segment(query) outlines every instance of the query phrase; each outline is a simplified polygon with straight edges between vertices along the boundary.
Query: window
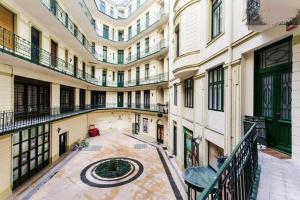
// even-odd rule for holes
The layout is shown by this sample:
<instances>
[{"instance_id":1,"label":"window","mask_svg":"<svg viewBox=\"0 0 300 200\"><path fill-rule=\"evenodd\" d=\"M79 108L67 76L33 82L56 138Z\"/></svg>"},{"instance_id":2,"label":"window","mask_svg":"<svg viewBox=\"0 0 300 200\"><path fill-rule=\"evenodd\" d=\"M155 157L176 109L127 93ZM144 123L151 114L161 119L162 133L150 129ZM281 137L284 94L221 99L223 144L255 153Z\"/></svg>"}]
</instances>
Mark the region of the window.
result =
<instances>
[{"instance_id":1,"label":"window","mask_svg":"<svg viewBox=\"0 0 300 200\"><path fill-rule=\"evenodd\" d=\"M145 52L146 54L149 53L149 38L148 36L145 40Z\"/></svg>"},{"instance_id":2,"label":"window","mask_svg":"<svg viewBox=\"0 0 300 200\"><path fill-rule=\"evenodd\" d=\"M128 50L128 60L130 63L131 59L131 47L129 47Z\"/></svg>"},{"instance_id":3,"label":"window","mask_svg":"<svg viewBox=\"0 0 300 200\"><path fill-rule=\"evenodd\" d=\"M184 81L184 106L188 108L193 108L193 80L194 79L190 78Z\"/></svg>"},{"instance_id":4,"label":"window","mask_svg":"<svg viewBox=\"0 0 300 200\"><path fill-rule=\"evenodd\" d=\"M103 25L103 36L105 39L109 39L109 26L105 25Z\"/></svg>"},{"instance_id":5,"label":"window","mask_svg":"<svg viewBox=\"0 0 300 200\"><path fill-rule=\"evenodd\" d=\"M103 70L102 77L102 86L106 86L107 76L107 71L105 70Z\"/></svg>"},{"instance_id":6,"label":"window","mask_svg":"<svg viewBox=\"0 0 300 200\"><path fill-rule=\"evenodd\" d=\"M138 19L137 22L137 34L141 33L140 32L140 19Z\"/></svg>"},{"instance_id":7,"label":"window","mask_svg":"<svg viewBox=\"0 0 300 200\"><path fill-rule=\"evenodd\" d=\"M105 13L105 2L101 1L100 2L100 11L104 13Z\"/></svg>"},{"instance_id":8,"label":"window","mask_svg":"<svg viewBox=\"0 0 300 200\"><path fill-rule=\"evenodd\" d=\"M222 0L213 0L212 3L212 34L212 39L219 35L221 32L221 21L222 23L221 14L222 4Z\"/></svg>"},{"instance_id":9,"label":"window","mask_svg":"<svg viewBox=\"0 0 300 200\"><path fill-rule=\"evenodd\" d=\"M146 14L146 21L145 25L146 23L146 28L149 27L150 22L149 13L148 11Z\"/></svg>"},{"instance_id":10,"label":"window","mask_svg":"<svg viewBox=\"0 0 300 200\"><path fill-rule=\"evenodd\" d=\"M107 62L107 47L105 46L103 46L103 62Z\"/></svg>"},{"instance_id":11,"label":"window","mask_svg":"<svg viewBox=\"0 0 300 200\"><path fill-rule=\"evenodd\" d=\"M137 0L137 8L141 7L140 6L140 0Z\"/></svg>"},{"instance_id":12,"label":"window","mask_svg":"<svg viewBox=\"0 0 300 200\"><path fill-rule=\"evenodd\" d=\"M143 131L144 133L148 133L148 118L143 118Z\"/></svg>"},{"instance_id":13,"label":"window","mask_svg":"<svg viewBox=\"0 0 300 200\"><path fill-rule=\"evenodd\" d=\"M180 53L180 37L179 24L175 29L175 33L176 45L175 43L176 47L176 57L179 57Z\"/></svg>"},{"instance_id":14,"label":"window","mask_svg":"<svg viewBox=\"0 0 300 200\"><path fill-rule=\"evenodd\" d=\"M144 93L144 109L150 109L150 90L145 90Z\"/></svg>"},{"instance_id":15,"label":"window","mask_svg":"<svg viewBox=\"0 0 300 200\"><path fill-rule=\"evenodd\" d=\"M140 108L141 100L141 92L140 91L136 91L136 97L135 95L136 99L136 108Z\"/></svg>"},{"instance_id":16,"label":"window","mask_svg":"<svg viewBox=\"0 0 300 200\"><path fill-rule=\"evenodd\" d=\"M92 66L91 69L91 74L92 78L95 78L95 66Z\"/></svg>"},{"instance_id":17,"label":"window","mask_svg":"<svg viewBox=\"0 0 300 200\"><path fill-rule=\"evenodd\" d=\"M131 107L132 99L131 101L132 97L132 93L130 92L128 92L128 104L127 102L128 107Z\"/></svg>"},{"instance_id":18,"label":"window","mask_svg":"<svg viewBox=\"0 0 300 200\"><path fill-rule=\"evenodd\" d=\"M115 72L113 72L113 77L112 78L114 82L115 80Z\"/></svg>"},{"instance_id":19,"label":"window","mask_svg":"<svg viewBox=\"0 0 300 200\"><path fill-rule=\"evenodd\" d=\"M177 84L174 84L174 105L177 106L177 92L178 94L177 88Z\"/></svg>"},{"instance_id":20,"label":"window","mask_svg":"<svg viewBox=\"0 0 300 200\"><path fill-rule=\"evenodd\" d=\"M128 29L128 40L131 39L132 35L132 26L129 26Z\"/></svg>"},{"instance_id":21,"label":"window","mask_svg":"<svg viewBox=\"0 0 300 200\"><path fill-rule=\"evenodd\" d=\"M69 65L68 60L68 56L69 54L67 49L65 49L65 66L67 69Z\"/></svg>"},{"instance_id":22,"label":"window","mask_svg":"<svg viewBox=\"0 0 300 200\"><path fill-rule=\"evenodd\" d=\"M118 37L119 41L124 41L124 30L119 30L118 33Z\"/></svg>"},{"instance_id":23,"label":"window","mask_svg":"<svg viewBox=\"0 0 300 200\"><path fill-rule=\"evenodd\" d=\"M137 54L137 58L139 61L140 57L140 42L138 42L137 45L137 51L136 49Z\"/></svg>"},{"instance_id":24,"label":"window","mask_svg":"<svg viewBox=\"0 0 300 200\"><path fill-rule=\"evenodd\" d=\"M62 113L70 111L73 111L75 103L75 97L74 88L72 87L65 86L61 85L60 92L60 109Z\"/></svg>"},{"instance_id":25,"label":"window","mask_svg":"<svg viewBox=\"0 0 300 200\"><path fill-rule=\"evenodd\" d=\"M118 50L118 64L123 64L124 62L124 50Z\"/></svg>"},{"instance_id":26,"label":"window","mask_svg":"<svg viewBox=\"0 0 300 200\"><path fill-rule=\"evenodd\" d=\"M86 74L86 64L84 61L82 64L82 78L84 78L85 80Z\"/></svg>"},{"instance_id":27,"label":"window","mask_svg":"<svg viewBox=\"0 0 300 200\"><path fill-rule=\"evenodd\" d=\"M112 7L110 7L110 16L113 17L114 15L114 8Z\"/></svg>"},{"instance_id":28,"label":"window","mask_svg":"<svg viewBox=\"0 0 300 200\"><path fill-rule=\"evenodd\" d=\"M224 95L224 70L222 66L221 66L219 67L218 67L209 71L208 74L208 109L213 110L219 111L223 111Z\"/></svg>"},{"instance_id":29,"label":"window","mask_svg":"<svg viewBox=\"0 0 300 200\"><path fill-rule=\"evenodd\" d=\"M149 64L146 64L145 67L145 78L146 80L149 79Z\"/></svg>"},{"instance_id":30,"label":"window","mask_svg":"<svg viewBox=\"0 0 300 200\"><path fill-rule=\"evenodd\" d=\"M98 91L91 91L91 105L93 108L100 107L100 108L105 107L106 103L106 92Z\"/></svg>"}]
</instances>

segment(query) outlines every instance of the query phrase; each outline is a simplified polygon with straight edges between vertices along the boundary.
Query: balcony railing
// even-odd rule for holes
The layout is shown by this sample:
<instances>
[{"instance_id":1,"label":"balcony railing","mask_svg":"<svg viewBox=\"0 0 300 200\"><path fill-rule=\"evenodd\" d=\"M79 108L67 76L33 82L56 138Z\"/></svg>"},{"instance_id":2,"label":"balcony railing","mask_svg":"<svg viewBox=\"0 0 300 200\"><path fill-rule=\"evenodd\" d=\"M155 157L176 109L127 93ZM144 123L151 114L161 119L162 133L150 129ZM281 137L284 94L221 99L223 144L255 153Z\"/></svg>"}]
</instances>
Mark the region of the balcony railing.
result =
<instances>
[{"instance_id":1,"label":"balcony railing","mask_svg":"<svg viewBox=\"0 0 300 200\"><path fill-rule=\"evenodd\" d=\"M11 111L0 111L0 135L19 129L20 129L34 125L48 122L63 119L69 117L75 116L75 115L87 113L99 110L114 109L128 109L144 111L155 112L166 114L168 111L167 106L158 104L153 105L133 104L125 104L121 107L116 103L108 103L104 105L91 105L71 106L52 108L23 109L18 109L14 111L10 110Z\"/></svg>"},{"instance_id":2,"label":"balcony railing","mask_svg":"<svg viewBox=\"0 0 300 200\"><path fill-rule=\"evenodd\" d=\"M0 28L0 50L4 52L17 57L33 63L60 73L71 76L80 80L99 86L104 86L101 80L95 78L90 74L79 69L75 69L73 65L60 58L57 57L49 52L42 49L34 46L30 41L26 40L11 32L1 27ZM159 51L159 47L163 48L163 44L159 44L162 46L155 46L152 50L153 54L155 50ZM117 87L117 85L109 85L113 87ZM142 55L147 56L146 53ZM157 75L160 77L161 75ZM156 79L159 80L159 78Z\"/></svg>"},{"instance_id":3,"label":"balcony railing","mask_svg":"<svg viewBox=\"0 0 300 200\"><path fill-rule=\"evenodd\" d=\"M83 10L86 16L90 22L94 29L96 29L96 24L95 20L92 15L89 9L86 5L84 1L85 0L80 0L79 3Z\"/></svg>"},{"instance_id":4,"label":"balcony railing","mask_svg":"<svg viewBox=\"0 0 300 200\"><path fill-rule=\"evenodd\" d=\"M212 175L208 173L208 177L197 177L197 173L189 173L193 175L188 177L186 172L195 170L202 171L198 169L202 167L188 168L185 173L185 181L188 185L188 199L210 200L219 199L227 199L250 200L251 198L253 186L256 178L256 174L258 167L257 135L256 126L255 122L245 127L246 131L247 131L240 143L238 144L229 156L221 166L215 175ZM202 178L207 185L204 188L200 187L199 189L199 183L198 178Z\"/></svg>"},{"instance_id":5,"label":"balcony railing","mask_svg":"<svg viewBox=\"0 0 300 200\"><path fill-rule=\"evenodd\" d=\"M120 40L118 36L117 38L114 34L116 34L110 30L109 32L104 35L103 29L102 29L97 26L95 26L95 30L97 33L97 35L105 39L115 42L125 41L126 42L130 41L132 39L143 32L144 31L148 29L159 21L165 14L164 12L160 12L156 14L155 14L149 18L149 20L147 23L146 21L140 25L140 28L135 28L131 30L131 34L128 33L127 37Z\"/></svg>"},{"instance_id":6,"label":"balcony railing","mask_svg":"<svg viewBox=\"0 0 300 200\"><path fill-rule=\"evenodd\" d=\"M260 0L247 0L247 24L250 25L263 25L262 21L261 21L259 13L260 9Z\"/></svg>"},{"instance_id":7,"label":"balcony railing","mask_svg":"<svg viewBox=\"0 0 300 200\"><path fill-rule=\"evenodd\" d=\"M134 8L135 9L132 9L130 13L128 11L127 15L115 17L116 16L111 16L109 12L108 13L109 9L107 9L104 11L103 12L100 8L100 0L94 0L96 6L99 12L100 12L110 17L110 18L117 19L124 19L128 18L132 15L133 15L135 11L139 9L143 4L144 2L145 4L146 0L142 0L140 1L140 5L139 6ZM120 6L124 7L126 6L122 5Z\"/></svg>"}]
</instances>

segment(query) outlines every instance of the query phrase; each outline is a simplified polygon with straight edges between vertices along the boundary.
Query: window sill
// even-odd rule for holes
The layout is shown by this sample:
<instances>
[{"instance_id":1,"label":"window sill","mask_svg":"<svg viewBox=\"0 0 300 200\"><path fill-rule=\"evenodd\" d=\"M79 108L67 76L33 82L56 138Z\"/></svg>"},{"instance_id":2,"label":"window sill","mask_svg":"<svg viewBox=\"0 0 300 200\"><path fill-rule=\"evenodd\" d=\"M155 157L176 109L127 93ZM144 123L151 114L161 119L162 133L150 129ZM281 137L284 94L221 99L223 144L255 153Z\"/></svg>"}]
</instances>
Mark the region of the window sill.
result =
<instances>
[{"instance_id":1,"label":"window sill","mask_svg":"<svg viewBox=\"0 0 300 200\"><path fill-rule=\"evenodd\" d=\"M213 111L220 112L224 112L224 109L220 110L214 109L209 109L208 107L208 111Z\"/></svg>"},{"instance_id":2,"label":"window sill","mask_svg":"<svg viewBox=\"0 0 300 200\"><path fill-rule=\"evenodd\" d=\"M206 46L207 48L209 46L221 37L226 33L224 32L220 33L220 34L209 41Z\"/></svg>"}]
</instances>

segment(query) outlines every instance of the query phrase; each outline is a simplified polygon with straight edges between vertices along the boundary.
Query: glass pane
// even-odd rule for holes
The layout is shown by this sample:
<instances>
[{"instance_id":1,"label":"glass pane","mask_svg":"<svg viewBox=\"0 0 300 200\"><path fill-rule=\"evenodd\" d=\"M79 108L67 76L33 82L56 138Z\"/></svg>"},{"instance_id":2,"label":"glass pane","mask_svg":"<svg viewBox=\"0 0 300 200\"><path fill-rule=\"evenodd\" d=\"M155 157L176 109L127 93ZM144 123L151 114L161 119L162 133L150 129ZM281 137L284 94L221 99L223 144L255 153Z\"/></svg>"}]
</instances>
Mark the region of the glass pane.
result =
<instances>
[{"instance_id":1,"label":"glass pane","mask_svg":"<svg viewBox=\"0 0 300 200\"><path fill-rule=\"evenodd\" d=\"M42 162L42 155L38 156L38 164L39 166Z\"/></svg>"},{"instance_id":2,"label":"glass pane","mask_svg":"<svg viewBox=\"0 0 300 200\"><path fill-rule=\"evenodd\" d=\"M30 151L30 159L35 158L36 153L36 149L34 149Z\"/></svg>"},{"instance_id":3,"label":"glass pane","mask_svg":"<svg viewBox=\"0 0 300 200\"><path fill-rule=\"evenodd\" d=\"M19 143L20 135L19 137L19 132L15 132L13 135L13 144Z\"/></svg>"},{"instance_id":4,"label":"glass pane","mask_svg":"<svg viewBox=\"0 0 300 200\"><path fill-rule=\"evenodd\" d=\"M22 132L22 141L28 140L28 129L24 130Z\"/></svg>"},{"instance_id":5,"label":"glass pane","mask_svg":"<svg viewBox=\"0 0 300 200\"><path fill-rule=\"evenodd\" d=\"M280 90L281 97L280 102L280 119L287 120L291 120L291 99L292 83L291 81L292 77L292 73L290 72L285 72L280 75L280 81L281 85Z\"/></svg>"},{"instance_id":6,"label":"glass pane","mask_svg":"<svg viewBox=\"0 0 300 200\"><path fill-rule=\"evenodd\" d=\"M36 166L36 164L35 159L34 159L30 161L30 170L33 170Z\"/></svg>"},{"instance_id":7,"label":"glass pane","mask_svg":"<svg viewBox=\"0 0 300 200\"><path fill-rule=\"evenodd\" d=\"M44 155L44 160L48 160L48 152L45 152Z\"/></svg>"},{"instance_id":8,"label":"glass pane","mask_svg":"<svg viewBox=\"0 0 300 200\"><path fill-rule=\"evenodd\" d=\"M42 145L38 147L38 154L39 156L42 152L42 148L43 150L42 146L43 147Z\"/></svg>"},{"instance_id":9,"label":"glass pane","mask_svg":"<svg viewBox=\"0 0 300 200\"><path fill-rule=\"evenodd\" d=\"M41 145L43 142L43 136L39 136L38 139L38 145Z\"/></svg>"},{"instance_id":10,"label":"glass pane","mask_svg":"<svg viewBox=\"0 0 300 200\"><path fill-rule=\"evenodd\" d=\"M36 128L34 127L35 128L31 128L31 138L37 137L36 136Z\"/></svg>"},{"instance_id":11,"label":"glass pane","mask_svg":"<svg viewBox=\"0 0 300 200\"><path fill-rule=\"evenodd\" d=\"M21 164L23 164L27 162L27 153L25 153L21 155Z\"/></svg>"},{"instance_id":12,"label":"glass pane","mask_svg":"<svg viewBox=\"0 0 300 200\"><path fill-rule=\"evenodd\" d=\"M221 110L222 108L222 85L220 84L218 84L218 110Z\"/></svg>"},{"instance_id":13,"label":"glass pane","mask_svg":"<svg viewBox=\"0 0 300 200\"><path fill-rule=\"evenodd\" d=\"M13 181L16 181L18 179L19 173L18 169L17 169L13 171Z\"/></svg>"},{"instance_id":14,"label":"glass pane","mask_svg":"<svg viewBox=\"0 0 300 200\"><path fill-rule=\"evenodd\" d=\"M273 95L273 77L274 76L270 75L262 78L262 116L268 117L272 117L273 115L273 101L272 103Z\"/></svg>"},{"instance_id":15,"label":"glass pane","mask_svg":"<svg viewBox=\"0 0 300 200\"><path fill-rule=\"evenodd\" d=\"M26 152L27 150L28 152L28 141L24 141L26 142L22 142L22 153Z\"/></svg>"},{"instance_id":16,"label":"glass pane","mask_svg":"<svg viewBox=\"0 0 300 200\"><path fill-rule=\"evenodd\" d=\"M46 134L44 135L45 139L44 137L44 142L48 142L49 136L48 138L48 134Z\"/></svg>"},{"instance_id":17,"label":"glass pane","mask_svg":"<svg viewBox=\"0 0 300 200\"><path fill-rule=\"evenodd\" d=\"M41 126L38 126L38 135L44 134L43 133L43 125L39 125Z\"/></svg>"},{"instance_id":18,"label":"glass pane","mask_svg":"<svg viewBox=\"0 0 300 200\"><path fill-rule=\"evenodd\" d=\"M33 149L36 145L36 139L34 138L35 139L31 139L30 142L30 149Z\"/></svg>"},{"instance_id":19,"label":"glass pane","mask_svg":"<svg viewBox=\"0 0 300 200\"><path fill-rule=\"evenodd\" d=\"M290 42L287 42L280 45L277 45L274 47L266 49L263 55L265 60L264 65L262 65L262 69L263 68L271 67L277 65L291 62L291 58L290 53L291 55L290 48Z\"/></svg>"},{"instance_id":20,"label":"glass pane","mask_svg":"<svg viewBox=\"0 0 300 200\"><path fill-rule=\"evenodd\" d=\"M15 156L19 155L19 145L14 145L13 148L13 156Z\"/></svg>"},{"instance_id":21,"label":"glass pane","mask_svg":"<svg viewBox=\"0 0 300 200\"><path fill-rule=\"evenodd\" d=\"M48 124L43 125L45 126L45 132L49 132L49 124Z\"/></svg>"},{"instance_id":22,"label":"glass pane","mask_svg":"<svg viewBox=\"0 0 300 200\"><path fill-rule=\"evenodd\" d=\"M18 165L19 161L19 157L17 157L13 159L13 168L14 168L18 167L19 163Z\"/></svg>"},{"instance_id":23,"label":"glass pane","mask_svg":"<svg viewBox=\"0 0 300 200\"><path fill-rule=\"evenodd\" d=\"M48 149L48 143L45 143L44 146L44 151L47 151Z\"/></svg>"},{"instance_id":24,"label":"glass pane","mask_svg":"<svg viewBox=\"0 0 300 200\"><path fill-rule=\"evenodd\" d=\"M28 173L28 169L27 164L26 164L22 166L21 169L21 175L23 176L27 174Z\"/></svg>"}]
</instances>

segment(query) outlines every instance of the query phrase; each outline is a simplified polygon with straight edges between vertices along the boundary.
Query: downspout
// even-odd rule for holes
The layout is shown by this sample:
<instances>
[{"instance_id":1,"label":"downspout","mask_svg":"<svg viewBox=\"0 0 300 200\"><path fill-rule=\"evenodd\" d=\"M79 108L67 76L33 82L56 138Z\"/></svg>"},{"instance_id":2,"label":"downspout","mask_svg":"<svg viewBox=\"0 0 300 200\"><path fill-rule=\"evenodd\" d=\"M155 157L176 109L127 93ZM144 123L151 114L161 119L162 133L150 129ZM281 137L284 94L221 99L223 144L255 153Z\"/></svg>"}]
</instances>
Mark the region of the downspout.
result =
<instances>
[{"instance_id":1,"label":"downspout","mask_svg":"<svg viewBox=\"0 0 300 200\"><path fill-rule=\"evenodd\" d=\"M228 23L229 27L228 32L228 39L229 43L228 48L228 66L227 70L228 78L227 76L228 91L227 98L226 123L227 127L226 132L227 137L226 138L227 142L227 146L225 150L225 154L229 154L231 152L232 148L232 53L233 55L232 51L233 31L233 5L232 1L225 1L229 4L228 7L229 8Z\"/></svg>"}]
</instances>

